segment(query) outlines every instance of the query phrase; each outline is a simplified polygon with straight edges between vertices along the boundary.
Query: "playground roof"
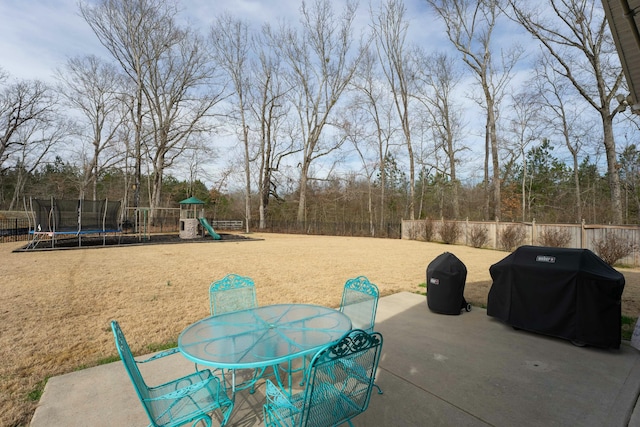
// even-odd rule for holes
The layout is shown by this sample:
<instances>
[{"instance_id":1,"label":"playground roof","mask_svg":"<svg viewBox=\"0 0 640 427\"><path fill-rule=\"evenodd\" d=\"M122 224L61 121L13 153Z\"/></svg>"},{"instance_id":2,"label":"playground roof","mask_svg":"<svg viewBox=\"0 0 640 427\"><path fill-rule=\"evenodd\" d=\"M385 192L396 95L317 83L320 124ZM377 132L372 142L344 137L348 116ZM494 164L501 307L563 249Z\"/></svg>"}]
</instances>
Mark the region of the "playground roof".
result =
<instances>
[{"instance_id":1,"label":"playground roof","mask_svg":"<svg viewBox=\"0 0 640 427\"><path fill-rule=\"evenodd\" d=\"M206 203L197 198L192 196L192 197L189 198L181 201L178 203L182 205L185 204L204 204Z\"/></svg>"}]
</instances>

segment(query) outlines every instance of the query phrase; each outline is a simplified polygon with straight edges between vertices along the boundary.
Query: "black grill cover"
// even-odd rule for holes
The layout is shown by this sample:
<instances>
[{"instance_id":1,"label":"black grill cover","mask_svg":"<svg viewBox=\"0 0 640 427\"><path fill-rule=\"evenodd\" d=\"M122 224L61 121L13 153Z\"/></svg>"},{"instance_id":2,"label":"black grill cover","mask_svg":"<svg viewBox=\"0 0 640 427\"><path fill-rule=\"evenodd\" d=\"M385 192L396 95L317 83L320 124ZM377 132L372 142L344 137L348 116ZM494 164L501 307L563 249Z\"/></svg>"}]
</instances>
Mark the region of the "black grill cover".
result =
<instances>
[{"instance_id":1,"label":"black grill cover","mask_svg":"<svg viewBox=\"0 0 640 427\"><path fill-rule=\"evenodd\" d=\"M437 313L444 314L459 315L462 308L466 306L466 302L463 296L467 273L466 267L456 256L449 252L445 252L434 259L428 266L426 271L427 281L427 302L430 310Z\"/></svg>"},{"instance_id":2,"label":"black grill cover","mask_svg":"<svg viewBox=\"0 0 640 427\"><path fill-rule=\"evenodd\" d=\"M518 328L570 340L577 343L606 348L619 348L621 339L621 298L625 282L624 276L607 264L590 250L528 246L522 246L505 258L489 268L493 282L488 297L487 314Z\"/></svg>"}]
</instances>

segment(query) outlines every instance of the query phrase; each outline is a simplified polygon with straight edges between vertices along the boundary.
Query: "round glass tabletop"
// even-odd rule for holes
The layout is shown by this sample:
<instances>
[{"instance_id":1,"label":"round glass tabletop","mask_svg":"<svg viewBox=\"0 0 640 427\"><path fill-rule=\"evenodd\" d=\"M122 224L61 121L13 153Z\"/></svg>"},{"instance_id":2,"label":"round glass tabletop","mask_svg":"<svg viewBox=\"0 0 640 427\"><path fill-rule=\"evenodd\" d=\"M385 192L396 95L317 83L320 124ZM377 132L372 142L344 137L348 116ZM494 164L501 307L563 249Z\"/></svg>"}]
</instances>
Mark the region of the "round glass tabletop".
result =
<instances>
[{"instance_id":1,"label":"round glass tabletop","mask_svg":"<svg viewBox=\"0 0 640 427\"><path fill-rule=\"evenodd\" d=\"M199 364L220 368L237 369L264 367L288 361L316 351L321 347L340 338L351 329L351 321L346 315L334 309L310 304L278 304L222 314L203 319L187 327L179 336L178 345L185 357Z\"/></svg>"}]
</instances>

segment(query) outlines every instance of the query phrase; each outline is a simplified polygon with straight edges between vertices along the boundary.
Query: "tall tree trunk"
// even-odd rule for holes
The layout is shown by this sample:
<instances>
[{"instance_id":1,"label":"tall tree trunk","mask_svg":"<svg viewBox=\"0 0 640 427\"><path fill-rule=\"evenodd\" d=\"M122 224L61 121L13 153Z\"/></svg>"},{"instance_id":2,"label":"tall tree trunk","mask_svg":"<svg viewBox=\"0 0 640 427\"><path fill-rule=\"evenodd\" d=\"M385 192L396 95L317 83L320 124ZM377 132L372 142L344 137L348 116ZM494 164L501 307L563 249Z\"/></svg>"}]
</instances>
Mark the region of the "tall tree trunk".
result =
<instances>
[{"instance_id":1,"label":"tall tree trunk","mask_svg":"<svg viewBox=\"0 0 640 427\"><path fill-rule=\"evenodd\" d=\"M622 204L620 180L614 136L613 131L612 116L607 110L601 113L604 135L604 143L606 155L609 185L611 192L611 205L612 219L615 224L623 224Z\"/></svg>"},{"instance_id":2,"label":"tall tree trunk","mask_svg":"<svg viewBox=\"0 0 640 427\"><path fill-rule=\"evenodd\" d=\"M501 216L501 183L498 153L498 143L496 131L496 124L493 100L491 96L487 93L487 108L489 131L489 138L491 147L492 172L493 196L494 210L492 219L499 220Z\"/></svg>"},{"instance_id":3,"label":"tall tree trunk","mask_svg":"<svg viewBox=\"0 0 640 427\"><path fill-rule=\"evenodd\" d=\"M582 206L581 189L579 175L579 165L577 155L572 153L573 157L573 163L574 169L573 173L574 181L574 186L576 197L576 222L579 223L583 220Z\"/></svg>"},{"instance_id":4,"label":"tall tree trunk","mask_svg":"<svg viewBox=\"0 0 640 427\"><path fill-rule=\"evenodd\" d=\"M299 194L298 208L297 215L297 221L299 225L306 225L306 196L308 176L308 163L306 161L301 167L300 177Z\"/></svg>"},{"instance_id":5,"label":"tall tree trunk","mask_svg":"<svg viewBox=\"0 0 640 427\"><path fill-rule=\"evenodd\" d=\"M154 225L157 215L156 209L161 206L161 199L163 178L164 170L164 156L159 156L159 159L155 162L155 166L152 175L149 218L149 223Z\"/></svg>"},{"instance_id":6,"label":"tall tree trunk","mask_svg":"<svg viewBox=\"0 0 640 427\"><path fill-rule=\"evenodd\" d=\"M521 184L522 200L522 221L525 222L526 218L527 205L526 202L526 189L527 167L527 159L525 153L525 147L521 145L521 152L523 161L522 170L522 180Z\"/></svg>"},{"instance_id":7,"label":"tall tree trunk","mask_svg":"<svg viewBox=\"0 0 640 427\"><path fill-rule=\"evenodd\" d=\"M251 181L250 158L249 148L248 127L246 124L244 110L241 110L243 129L244 160L245 172L245 220L245 231L249 234L251 225Z\"/></svg>"},{"instance_id":8,"label":"tall tree trunk","mask_svg":"<svg viewBox=\"0 0 640 427\"><path fill-rule=\"evenodd\" d=\"M489 119L487 115L485 131L485 145L483 169L484 173L483 186L484 197L483 214L483 219L488 220L490 219L489 213L490 211L490 198L489 186L489 168L490 148L489 125Z\"/></svg>"},{"instance_id":9,"label":"tall tree trunk","mask_svg":"<svg viewBox=\"0 0 640 427\"><path fill-rule=\"evenodd\" d=\"M380 164L380 225L380 231L384 230L385 221L386 215L385 217L386 189L386 177L385 179L386 171L384 159L383 157Z\"/></svg>"}]
</instances>

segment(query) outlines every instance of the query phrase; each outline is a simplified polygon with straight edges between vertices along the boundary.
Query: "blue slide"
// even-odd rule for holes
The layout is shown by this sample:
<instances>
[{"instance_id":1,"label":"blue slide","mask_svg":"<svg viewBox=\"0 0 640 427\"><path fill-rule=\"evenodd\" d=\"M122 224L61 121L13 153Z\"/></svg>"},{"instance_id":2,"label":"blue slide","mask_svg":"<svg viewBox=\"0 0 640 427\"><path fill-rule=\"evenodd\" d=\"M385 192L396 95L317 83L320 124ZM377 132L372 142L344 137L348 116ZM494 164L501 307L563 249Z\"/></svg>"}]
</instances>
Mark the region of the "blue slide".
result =
<instances>
[{"instance_id":1,"label":"blue slide","mask_svg":"<svg viewBox=\"0 0 640 427\"><path fill-rule=\"evenodd\" d=\"M212 226L208 223L207 219L203 217L202 216L199 220L200 224L204 227L210 236L215 240L221 240L221 236L215 232L215 231Z\"/></svg>"}]
</instances>

